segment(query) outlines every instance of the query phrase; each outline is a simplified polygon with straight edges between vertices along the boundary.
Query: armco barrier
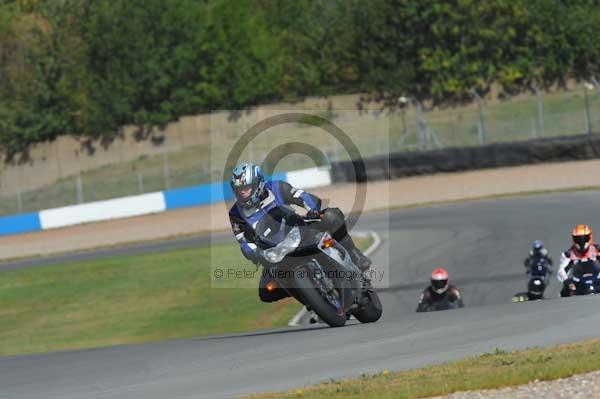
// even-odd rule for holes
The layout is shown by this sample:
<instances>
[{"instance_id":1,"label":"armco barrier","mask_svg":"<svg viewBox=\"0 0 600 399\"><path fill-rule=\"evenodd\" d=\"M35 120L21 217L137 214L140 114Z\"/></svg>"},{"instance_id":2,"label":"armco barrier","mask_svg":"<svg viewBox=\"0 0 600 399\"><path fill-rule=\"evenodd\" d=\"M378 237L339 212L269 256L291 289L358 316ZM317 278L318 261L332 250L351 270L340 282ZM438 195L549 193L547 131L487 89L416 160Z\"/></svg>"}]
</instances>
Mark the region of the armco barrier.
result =
<instances>
[{"instance_id":1,"label":"armco barrier","mask_svg":"<svg viewBox=\"0 0 600 399\"><path fill-rule=\"evenodd\" d=\"M354 162L346 161L331 164L331 178L333 183L344 182L359 182L391 179L410 176L431 174L445 172L452 172L550 162L559 162L600 158L600 135L584 135L533 140L528 141L493 144L479 147L452 148L432 151L409 153L398 153L387 156L375 157L364 160L365 165L364 172L355 177L356 172L363 169Z\"/></svg>"},{"instance_id":2,"label":"armco barrier","mask_svg":"<svg viewBox=\"0 0 600 399\"><path fill-rule=\"evenodd\" d=\"M179 208L204 205L234 199L228 183L219 182L196 186L173 189L164 191L88 203L44 210L37 212L0 217L0 235L6 235L36 231L98 221L156 213ZM331 181L329 171L321 168L312 168L304 170L295 171L273 175L270 179L287 181L299 188L309 188L329 185Z\"/></svg>"}]
</instances>

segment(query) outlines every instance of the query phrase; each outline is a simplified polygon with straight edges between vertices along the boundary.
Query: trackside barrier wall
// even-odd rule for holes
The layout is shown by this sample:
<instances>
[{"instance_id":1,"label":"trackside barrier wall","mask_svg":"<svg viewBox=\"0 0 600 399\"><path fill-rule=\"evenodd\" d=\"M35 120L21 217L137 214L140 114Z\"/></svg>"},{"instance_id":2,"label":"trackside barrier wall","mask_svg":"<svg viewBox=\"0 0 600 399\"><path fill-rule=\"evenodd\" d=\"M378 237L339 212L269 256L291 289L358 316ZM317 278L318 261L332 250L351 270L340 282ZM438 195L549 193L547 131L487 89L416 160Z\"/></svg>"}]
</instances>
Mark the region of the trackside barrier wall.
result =
<instances>
[{"instance_id":1,"label":"trackside barrier wall","mask_svg":"<svg viewBox=\"0 0 600 399\"><path fill-rule=\"evenodd\" d=\"M329 169L317 168L312 168L310 169L288 172L285 180L293 186L301 188L308 188L326 186L331 184L331 175Z\"/></svg>"},{"instance_id":2,"label":"trackside barrier wall","mask_svg":"<svg viewBox=\"0 0 600 399\"><path fill-rule=\"evenodd\" d=\"M228 182L218 182L197 186L187 187L168 190L164 192L166 206L166 210L170 210L185 207L206 205L219 202L233 200L233 195ZM310 169L305 172L305 170L276 174L269 178L273 180L285 180L291 183L288 177L290 173L305 175L310 173ZM318 187L315 185L311 185L310 179L304 179L303 183L308 184L303 188ZM325 172L329 175L329 171Z\"/></svg>"},{"instance_id":3,"label":"trackside barrier wall","mask_svg":"<svg viewBox=\"0 0 600 399\"><path fill-rule=\"evenodd\" d=\"M331 165L331 178L333 183L374 181L429 174L514 166L529 164L582 160L600 158L600 135L582 135L542 139L519 142L501 143L477 147L465 147L412 153L406 152L364 159L365 173L355 177L355 170L362 171L360 167L351 161L338 162Z\"/></svg>"},{"instance_id":4,"label":"trackside barrier wall","mask_svg":"<svg viewBox=\"0 0 600 399\"><path fill-rule=\"evenodd\" d=\"M104 201L100 201L40 211L39 216L42 229L48 229L98 221L119 218L135 216L166 211L165 198L162 192L156 192L140 195L113 199Z\"/></svg>"},{"instance_id":5,"label":"trackside barrier wall","mask_svg":"<svg viewBox=\"0 0 600 399\"><path fill-rule=\"evenodd\" d=\"M275 175L273 179L285 180L296 187L305 188L319 187L341 182L359 182L390 179L410 176L522 165L549 162L557 162L600 158L600 135L583 135L532 140L520 142L500 143L477 147L453 148L431 151L410 153L404 152L365 159L365 173L355 177L355 170L361 170L352 161L334 162L330 169L314 168ZM221 182L140 195L46 210L37 212L0 217L0 236L110 219L134 216L191 206L196 206L231 200L233 196L227 183Z\"/></svg>"},{"instance_id":6,"label":"trackside barrier wall","mask_svg":"<svg viewBox=\"0 0 600 399\"><path fill-rule=\"evenodd\" d=\"M0 235L7 235L27 232L41 230L40 218L38 211L33 213L21 214L6 216L0 218Z\"/></svg>"},{"instance_id":7,"label":"trackside barrier wall","mask_svg":"<svg viewBox=\"0 0 600 399\"><path fill-rule=\"evenodd\" d=\"M0 236L55 228L112 219L136 216L166 211L186 207L206 205L233 199L233 194L227 182L219 182L196 186L173 189L164 191L88 203L44 210L37 212L0 217ZM310 188L329 185L331 181L329 170L320 168L313 168L305 170L295 171L273 175L269 178L276 180L284 180L300 188Z\"/></svg>"}]
</instances>

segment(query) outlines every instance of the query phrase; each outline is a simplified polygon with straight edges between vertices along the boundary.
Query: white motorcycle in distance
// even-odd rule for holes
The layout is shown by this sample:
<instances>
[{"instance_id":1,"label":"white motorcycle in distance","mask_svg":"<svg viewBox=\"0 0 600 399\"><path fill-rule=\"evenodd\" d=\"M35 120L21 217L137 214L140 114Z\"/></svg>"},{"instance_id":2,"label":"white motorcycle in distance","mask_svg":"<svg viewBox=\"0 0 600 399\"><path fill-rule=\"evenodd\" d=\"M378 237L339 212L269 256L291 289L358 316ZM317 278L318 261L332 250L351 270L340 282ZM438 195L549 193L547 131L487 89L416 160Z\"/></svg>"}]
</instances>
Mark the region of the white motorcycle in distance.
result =
<instances>
[{"instance_id":1,"label":"white motorcycle in distance","mask_svg":"<svg viewBox=\"0 0 600 399\"><path fill-rule=\"evenodd\" d=\"M318 229L319 220L310 220L300 217L289 207L281 206L272 208L257 224L255 231L260 263L275 280L279 287L283 289L317 315L323 321L331 327L343 326L352 315L363 324L378 321L382 314L382 306L378 296L369 281L352 261L350 255L329 233Z\"/></svg>"}]
</instances>

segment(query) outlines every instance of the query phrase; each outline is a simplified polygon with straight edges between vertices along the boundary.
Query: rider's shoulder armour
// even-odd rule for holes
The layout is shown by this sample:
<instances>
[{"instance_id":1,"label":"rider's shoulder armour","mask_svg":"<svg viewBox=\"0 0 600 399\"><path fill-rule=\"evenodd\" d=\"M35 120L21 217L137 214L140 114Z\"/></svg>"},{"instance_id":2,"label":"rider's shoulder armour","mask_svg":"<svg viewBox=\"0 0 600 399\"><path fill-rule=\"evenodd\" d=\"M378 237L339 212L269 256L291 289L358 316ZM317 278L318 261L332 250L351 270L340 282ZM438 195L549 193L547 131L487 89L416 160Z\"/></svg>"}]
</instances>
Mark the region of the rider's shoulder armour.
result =
<instances>
[{"instance_id":1,"label":"rider's shoulder armour","mask_svg":"<svg viewBox=\"0 0 600 399\"><path fill-rule=\"evenodd\" d=\"M454 286L450 286L448 290L449 295L456 297L456 299L459 299L461 296L460 291L455 287Z\"/></svg>"}]
</instances>

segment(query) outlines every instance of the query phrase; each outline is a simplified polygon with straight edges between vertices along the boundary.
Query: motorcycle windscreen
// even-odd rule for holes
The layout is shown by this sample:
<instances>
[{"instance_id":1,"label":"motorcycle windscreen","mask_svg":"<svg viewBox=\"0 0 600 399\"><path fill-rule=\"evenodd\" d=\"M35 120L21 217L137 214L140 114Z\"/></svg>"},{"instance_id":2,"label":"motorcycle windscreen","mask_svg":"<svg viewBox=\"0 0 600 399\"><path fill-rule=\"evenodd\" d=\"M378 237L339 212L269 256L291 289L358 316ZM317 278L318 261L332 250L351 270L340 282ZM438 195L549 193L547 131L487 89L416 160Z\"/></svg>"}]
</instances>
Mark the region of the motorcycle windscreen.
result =
<instances>
[{"instance_id":1,"label":"motorcycle windscreen","mask_svg":"<svg viewBox=\"0 0 600 399\"><path fill-rule=\"evenodd\" d=\"M596 277L600 269L597 263L592 261L583 261L585 262L580 262L575 265L573 269L573 276L579 277L580 279L584 279L584 275L589 274Z\"/></svg>"},{"instance_id":2,"label":"motorcycle windscreen","mask_svg":"<svg viewBox=\"0 0 600 399\"><path fill-rule=\"evenodd\" d=\"M282 207L275 207L271 209L260 219L255 228L256 243L258 247L265 249L274 247L283 241L290 229L292 228L297 217L293 210Z\"/></svg>"}]
</instances>

